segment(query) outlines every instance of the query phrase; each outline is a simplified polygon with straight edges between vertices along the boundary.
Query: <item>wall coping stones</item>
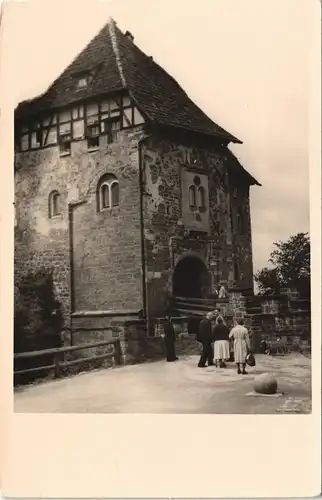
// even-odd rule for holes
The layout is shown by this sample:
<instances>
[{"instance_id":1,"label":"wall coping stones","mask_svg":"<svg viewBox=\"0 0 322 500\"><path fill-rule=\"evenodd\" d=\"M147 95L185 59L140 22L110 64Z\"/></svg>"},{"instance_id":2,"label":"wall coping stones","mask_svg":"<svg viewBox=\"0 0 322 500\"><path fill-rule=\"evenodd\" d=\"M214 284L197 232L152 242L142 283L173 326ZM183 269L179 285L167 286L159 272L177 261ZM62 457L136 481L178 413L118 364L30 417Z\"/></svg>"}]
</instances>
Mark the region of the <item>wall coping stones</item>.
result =
<instances>
[{"instance_id":1,"label":"wall coping stones","mask_svg":"<svg viewBox=\"0 0 322 500\"><path fill-rule=\"evenodd\" d=\"M127 310L124 309L120 310L108 310L80 311L76 311L71 314L72 317L95 317L116 316L127 316L132 315L134 316L139 314L140 310L135 310L131 309Z\"/></svg>"}]
</instances>

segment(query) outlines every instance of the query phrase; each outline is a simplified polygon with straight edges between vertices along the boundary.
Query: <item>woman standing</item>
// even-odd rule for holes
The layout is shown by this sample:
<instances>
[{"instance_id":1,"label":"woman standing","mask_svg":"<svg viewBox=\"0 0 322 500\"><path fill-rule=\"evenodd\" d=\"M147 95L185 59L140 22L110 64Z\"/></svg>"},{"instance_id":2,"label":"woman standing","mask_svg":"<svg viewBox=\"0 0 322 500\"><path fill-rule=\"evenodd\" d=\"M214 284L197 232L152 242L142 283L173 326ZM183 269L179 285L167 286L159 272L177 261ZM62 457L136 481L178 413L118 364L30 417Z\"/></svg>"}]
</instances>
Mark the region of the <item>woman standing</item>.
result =
<instances>
[{"instance_id":1,"label":"woman standing","mask_svg":"<svg viewBox=\"0 0 322 500\"><path fill-rule=\"evenodd\" d=\"M234 338L234 354L235 362L237 365L237 374L247 374L246 369L245 371L246 365L246 357L250 350L250 342L249 338L248 331L244 326L244 322L242 319L238 320L237 325L230 331L229 338ZM240 370L242 365L242 371Z\"/></svg>"},{"instance_id":2,"label":"woman standing","mask_svg":"<svg viewBox=\"0 0 322 500\"><path fill-rule=\"evenodd\" d=\"M230 356L229 341L229 331L228 327L224 324L221 316L219 316L216 321L216 323L213 329L214 343L214 354L216 366L222 368L226 367L225 361L229 360Z\"/></svg>"}]
</instances>

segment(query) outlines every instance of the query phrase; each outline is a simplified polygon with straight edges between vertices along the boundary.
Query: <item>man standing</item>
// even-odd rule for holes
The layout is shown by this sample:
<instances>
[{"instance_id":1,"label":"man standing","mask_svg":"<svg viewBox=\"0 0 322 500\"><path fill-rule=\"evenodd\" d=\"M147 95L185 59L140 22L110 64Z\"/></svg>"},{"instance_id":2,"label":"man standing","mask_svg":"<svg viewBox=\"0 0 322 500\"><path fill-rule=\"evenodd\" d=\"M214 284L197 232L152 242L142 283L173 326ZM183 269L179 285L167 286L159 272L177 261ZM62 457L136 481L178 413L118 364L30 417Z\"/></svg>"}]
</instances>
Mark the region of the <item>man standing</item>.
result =
<instances>
[{"instance_id":1,"label":"man standing","mask_svg":"<svg viewBox=\"0 0 322 500\"><path fill-rule=\"evenodd\" d=\"M199 331L198 340L202 345L202 353L197 367L206 367L206 361L208 361L208 366L214 365L213 357L212 340L212 325L211 321L214 316L212 312L209 312L200 322L199 327Z\"/></svg>"},{"instance_id":2,"label":"man standing","mask_svg":"<svg viewBox=\"0 0 322 500\"><path fill-rule=\"evenodd\" d=\"M178 357L176 356L175 349L175 344L176 336L173 325L172 323L170 314L169 314L165 317L166 321L165 321L163 326L164 332L164 336L166 355L166 359L168 362L172 362L178 360Z\"/></svg>"}]
</instances>

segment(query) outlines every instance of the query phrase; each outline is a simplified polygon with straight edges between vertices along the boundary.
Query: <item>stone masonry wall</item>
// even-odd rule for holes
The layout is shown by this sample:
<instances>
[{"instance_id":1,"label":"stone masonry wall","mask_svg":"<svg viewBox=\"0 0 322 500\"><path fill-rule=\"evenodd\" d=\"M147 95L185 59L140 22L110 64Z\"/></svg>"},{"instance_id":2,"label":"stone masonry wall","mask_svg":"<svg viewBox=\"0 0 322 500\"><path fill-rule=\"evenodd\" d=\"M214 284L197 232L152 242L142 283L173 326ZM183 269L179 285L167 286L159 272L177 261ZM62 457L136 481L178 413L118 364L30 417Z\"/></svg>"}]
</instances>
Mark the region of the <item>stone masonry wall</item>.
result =
<instances>
[{"instance_id":1,"label":"stone masonry wall","mask_svg":"<svg viewBox=\"0 0 322 500\"><path fill-rule=\"evenodd\" d=\"M139 180L138 142L143 135L141 128L118 132L118 141L107 146L105 136L100 137L100 149L94 152L88 152L86 141L71 142L71 155L61 157L57 146L16 154L15 197L17 224L15 231L15 279L19 280L20 276L26 272L44 265L54 269L54 281L58 298L62 301L66 317L71 310L70 281L71 235L73 239L72 257L74 266L73 281L75 308L79 310L142 308L142 270L140 228L140 203ZM120 207L97 214L96 195L96 186L101 176L106 173L112 173L118 178L120 189ZM48 197L52 190L57 190L61 196L61 214L53 218L48 218ZM69 230L69 207L72 213L72 231Z\"/></svg>"},{"instance_id":2,"label":"stone masonry wall","mask_svg":"<svg viewBox=\"0 0 322 500\"><path fill-rule=\"evenodd\" d=\"M234 261L236 265L237 276L234 271L234 284L238 287L253 290L253 270L251 226L250 205L249 186L237 179L231 178L230 186L231 198L231 207L233 250Z\"/></svg>"},{"instance_id":3,"label":"stone masonry wall","mask_svg":"<svg viewBox=\"0 0 322 500\"><path fill-rule=\"evenodd\" d=\"M154 136L145 144L143 154L143 165L145 185L145 214L144 218L146 265L148 287L148 309L150 316L163 314L167 298L172 292L172 274L177 261L184 255L195 255L200 257L211 273L213 287L222 282L228 287L234 284L233 243L232 228L236 235L237 228L232 225L231 216L236 208L244 201L244 206L249 207L248 191L239 192L238 204L231 204L232 188L229 184L227 169L227 159L221 150L194 148L168 141ZM198 239L193 235L187 233L182 216L182 205L189 202L182 197L181 175L184 168L192 169L197 173L207 172L209 180L209 194L210 216L209 232ZM243 259L240 258L240 268L242 279L238 284L252 288L252 269L251 238L247 231L250 231L249 208L247 208L246 233L237 240L237 244L247 241ZM187 164L187 156L192 160Z\"/></svg>"}]
</instances>

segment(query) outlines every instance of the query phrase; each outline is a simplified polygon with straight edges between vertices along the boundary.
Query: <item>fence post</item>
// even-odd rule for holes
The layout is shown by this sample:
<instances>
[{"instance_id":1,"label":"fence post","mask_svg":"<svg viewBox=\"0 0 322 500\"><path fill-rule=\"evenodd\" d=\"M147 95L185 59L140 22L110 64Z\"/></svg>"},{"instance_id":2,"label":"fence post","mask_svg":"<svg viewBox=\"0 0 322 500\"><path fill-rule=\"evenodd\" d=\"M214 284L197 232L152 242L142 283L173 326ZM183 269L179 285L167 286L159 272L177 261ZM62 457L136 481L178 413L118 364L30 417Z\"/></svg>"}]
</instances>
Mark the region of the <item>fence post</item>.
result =
<instances>
[{"instance_id":1,"label":"fence post","mask_svg":"<svg viewBox=\"0 0 322 500\"><path fill-rule=\"evenodd\" d=\"M122 364L121 348L120 339L117 339L114 344L114 354L115 364L118 365Z\"/></svg>"},{"instance_id":2,"label":"fence post","mask_svg":"<svg viewBox=\"0 0 322 500\"><path fill-rule=\"evenodd\" d=\"M59 378L60 376L60 358L60 353L56 353L55 358L54 356L55 372L55 378Z\"/></svg>"}]
</instances>

